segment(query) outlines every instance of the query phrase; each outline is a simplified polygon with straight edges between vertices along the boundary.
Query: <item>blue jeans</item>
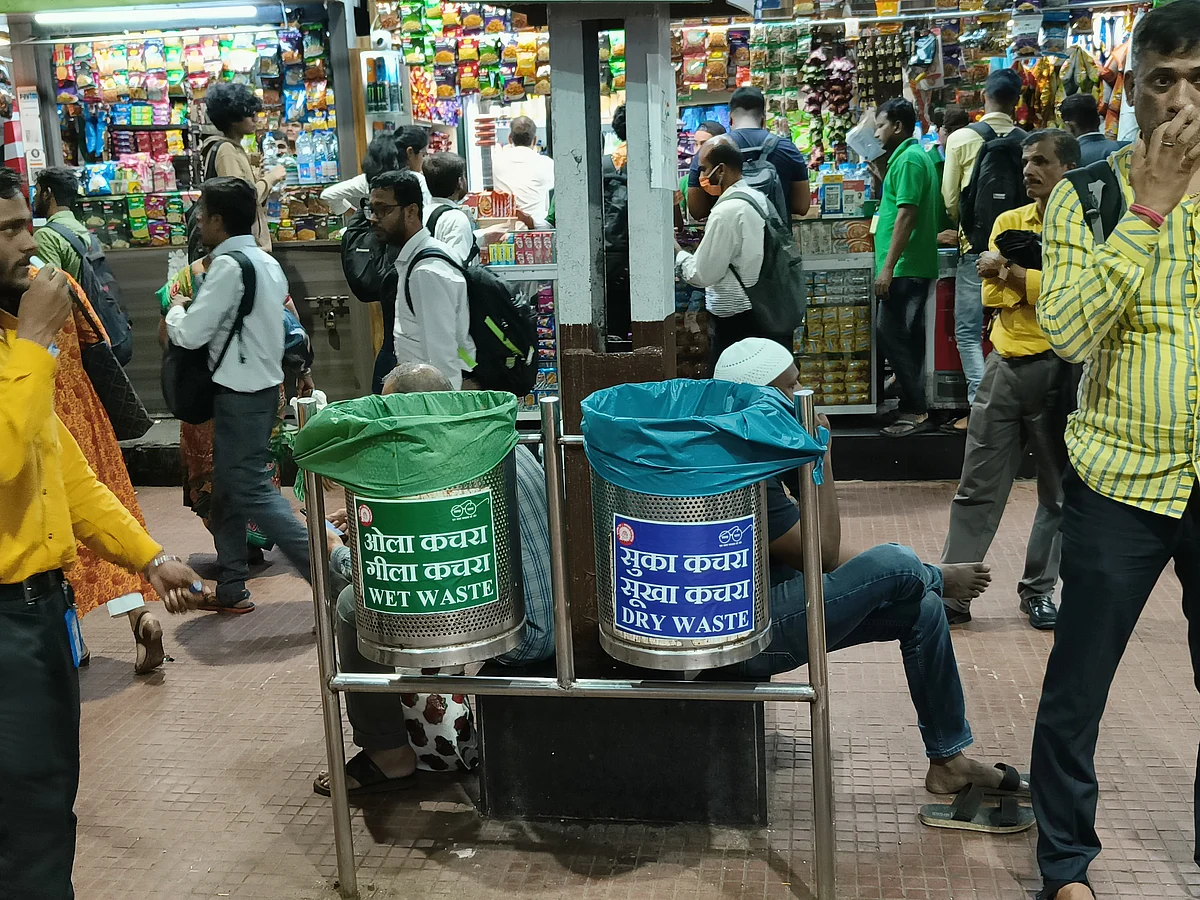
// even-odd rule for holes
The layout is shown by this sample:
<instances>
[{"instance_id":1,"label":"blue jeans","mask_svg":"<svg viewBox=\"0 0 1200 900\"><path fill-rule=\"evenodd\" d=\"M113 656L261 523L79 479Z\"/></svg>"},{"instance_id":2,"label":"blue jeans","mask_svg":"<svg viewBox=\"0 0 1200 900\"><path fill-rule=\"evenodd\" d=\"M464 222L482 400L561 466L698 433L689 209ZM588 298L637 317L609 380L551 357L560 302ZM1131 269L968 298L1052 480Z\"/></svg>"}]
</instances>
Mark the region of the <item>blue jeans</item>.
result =
<instances>
[{"instance_id":1,"label":"blue jeans","mask_svg":"<svg viewBox=\"0 0 1200 900\"><path fill-rule=\"evenodd\" d=\"M885 544L866 550L823 578L827 640L829 652L866 643L896 641L900 644L910 695L917 712L920 732L930 759L947 759L974 743L965 714L965 702L941 595L943 584L940 568L922 563L912 549L895 544ZM768 676L794 669L808 662L807 628L803 576L798 576L771 588L772 641L766 651L737 667L741 675Z\"/></svg>"},{"instance_id":2,"label":"blue jeans","mask_svg":"<svg viewBox=\"0 0 1200 900\"><path fill-rule=\"evenodd\" d=\"M955 338L967 386L968 403L973 404L977 389L983 377L984 363L982 344L984 312L982 301L982 281L976 269L979 254L964 254L960 258L957 266L955 288Z\"/></svg>"}]
</instances>

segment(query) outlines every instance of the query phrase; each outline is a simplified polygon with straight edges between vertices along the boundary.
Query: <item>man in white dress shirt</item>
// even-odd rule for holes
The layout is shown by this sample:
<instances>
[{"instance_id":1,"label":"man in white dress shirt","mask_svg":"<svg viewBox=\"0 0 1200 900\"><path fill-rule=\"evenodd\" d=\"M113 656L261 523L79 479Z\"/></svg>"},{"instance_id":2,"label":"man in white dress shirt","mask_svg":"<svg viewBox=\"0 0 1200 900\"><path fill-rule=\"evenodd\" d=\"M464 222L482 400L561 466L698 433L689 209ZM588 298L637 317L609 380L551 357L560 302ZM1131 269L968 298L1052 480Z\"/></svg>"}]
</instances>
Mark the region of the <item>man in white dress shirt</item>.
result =
<instances>
[{"instance_id":1,"label":"man in white dress shirt","mask_svg":"<svg viewBox=\"0 0 1200 900\"><path fill-rule=\"evenodd\" d=\"M458 154L442 152L429 155L424 159L423 168L427 186L432 196L431 207L425 214L427 228L436 239L450 248L458 259L464 263L471 262L479 255L475 235L475 220L461 202L467 193L466 161Z\"/></svg>"},{"instance_id":2,"label":"man in white dress shirt","mask_svg":"<svg viewBox=\"0 0 1200 900\"><path fill-rule=\"evenodd\" d=\"M554 164L551 158L540 153L536 148L537 126L530 117L520 116L510 122L509 144L492 152L493 185L496 190L513 194L516 209L532 218L534 227L546 227L550 201L550 193L554 186Z\"/></svg>"},{"instance_id":3,"label":"man in white dress shirt","mask_svg":"<svg viewBox=\"0 0 1200 900\"><path fill-rule=\"evenodd\" d=\"M680 279L705 290L710 327L710 362L714 364L724 350L746 337L767 337L784 342L780 337L766 333L758 324L746 289L757 284L764 256L766 197L742 180L742 152L727 135L712 138L700 149L699 184L705 192L717 198L708 217L703 239L694 254L678 250L676 263ZM786 345L791 349L789 334Z\"/></svg>"},{"instance_id":4,"label":"man in white dress shirt","mask_svg":"<svg viewBox=\"0 0 1200 900\"><path fill-rule=\"evenodd\" d=\"M420 184L410 171L397 171L384 174L372 183L367 211L380 240L401 248L396 261L399 282L396 303L394 346L397 363L422 362L431 364L444 374L455 390L461 389L464 373L474 369L475 345L469 333L470 319L466 281L456 268L439 254L455 259L454 251L433 237L424 226L424 207Z\"/></svg>"},{"instance_id":5,"label":"man in white dress shirt","mask_svg":"<svg viewBox=\"0 0 1200 900\"><path fill-rule=\"evenodd\" d=\"M221 613L245 613L254 609L245 585L248 575L245 534L248 519L253 519L265 536L276 544L306 579L310 578L308 533L292 512L290 505L272 486L268 477L269 443L278 407L284 345L283 310L289 284L278 262L258 247L252 234L258 201L254 188L240 178L224 177L206 180L200 193L198 221L204 246L215 247L207 274L195 299L186 309L179 301L168 311L165 321L170 340L180 348L197 349L207 345L215 386L211 524L219 569L215 607ZM252 309L235 328L244 291L243 269L239 256L252 266L256 285Z\"/></svg>"}]
</instances>

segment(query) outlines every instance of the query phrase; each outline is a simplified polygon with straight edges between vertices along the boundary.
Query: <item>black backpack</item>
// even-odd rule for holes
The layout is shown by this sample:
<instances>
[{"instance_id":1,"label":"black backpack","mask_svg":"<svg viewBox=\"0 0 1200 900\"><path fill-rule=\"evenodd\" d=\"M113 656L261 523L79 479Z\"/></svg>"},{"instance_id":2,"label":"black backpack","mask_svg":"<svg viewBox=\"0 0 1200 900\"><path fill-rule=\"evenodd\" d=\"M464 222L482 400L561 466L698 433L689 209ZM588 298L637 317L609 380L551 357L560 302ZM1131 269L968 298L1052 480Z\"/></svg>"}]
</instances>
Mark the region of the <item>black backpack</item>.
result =
<instances>
[{"instance_id":1,"label":"black backpack","mask_svg":"<svg viewBox=\"0 0 1200 900\"><path fill-rule=\"evenodd\" d=\"M466 280L470 319L469 332L476 346L475 366L470 376L485 390L507 391L519 397L527 396L536 382L537 370L535 361L537 341L537 322L536 309L524 294L515 294L506 283L485 267L462 264L440 249L430 246L416 254L406 270L405 296L409 311L415 313L410 287L411 273L419 262L429 259L441 259L458 271Z\"/></svg>"},{"instance_id":2,"label":"black backpack","mask_svg":"<svg viewBox=\"0 0 1200 900\"><path fill-rule=\"evenodd\" d=\"M380 243L376 236L372 224L361 208L352 217L341 238L341 257L343 273L352 292L358 300L365 303L381 302L385 310L393 308L398 288L398 275L395 264L400 248Z\"/></svg>"},{"instance_id":3,"label":"black backpack","mask_svg":"<svg viewBox=\"0 0 1200 900\"><path fill-rule=\"evenodd\" d=\"M206 248L201 240L199 227L197 219L198 209L198 200L192 204L188 212L186 223L188 262L191 263L204 257L211 248ZM233 143L226 138L221 138L212 141L205 153L201 165L199 184L217 175L216 168L216 157L222 143Z\"/></svg>"},{"instance_id":4,"label":"black backpack","mask_svg":"<svg viewBox=\"0 0 1200 900\"><path fill-rule=\"evenodd\" d=\"M985 139L976 158L969 184L960 197L960 224L969 244L969 252L978 254L987 250L995 220L1002 213L1030 203L1023 182L1023 167L1021 142L1026 133L1017 127L1001 138L988 124L980 122L967 126Z\"/></svg>"},{"instance_id":5,"label":"black backpack","mask_svg":"<svg viewBox=\"0 0 1200 900\"><path fill-rule=\"evenodd\" d=\"M779 145L781 138L774 134L769 134L760 145L754 147L740 148L743 161L742 175L747 184L764 195L772 204L783 222L790 223L791 217L789 199L784 192L780 178L774 164L770 162L770 156Z\"/></svg>"},{"instance_id":6,"label":"black backpack","mask_svg":"<svg viewBox=\"0 0 1200 900\"><path fill-rule=\"evenodd\" d=\"M749 298L759 326L769 335L780 337L791 335L804 321L808 295L804 277L802 259L790 228L768 203L765 209L749 194L739 191L724 193L717 202L739 199L752 205L764 219L764 252L758 282L747 288L736 269L731 266L730 270Z\"/></svg>"},{"instance_id":7,"label":"black backpack","mask_svg":"<svg viewBox=\"0 0 1200 900\"><path fill-rule=\"evenodd\" d=\"M629 247L628 236L628 182L625 167L617 168L610 155L605 155L602 160L603 218L603 243L605 251L611 253L626 253Z\"/></svg>"},{"instance_id":8,"label":"black backpack","mask_svg":"<svg viewBox=\"0 0 1200 900\"><path fill-rule=\"evenodd\" d=\"M213 418L216 388L212 378L213 372L219 369L235 337L240 337L245 319L253 309L257 288L256 271L248 258L242 251L230 251L227 255L237 262L241 270L243 285L243 295L230 333L219 356L215 367L209 368L209 349L207 345L196 349L184 349L169 341L164 355L161 377L163 396L172 415L183 422L195 425L203 424Z\"/></svg>"},{"instance_id":9,"label":"black backpack","mask_svg":"<svg viewBox=\"0 0 1200 900\"><path fill-rule=\"evenodd\" d=\"M1115 172L1108 160L1104 159L1067 172L1063 177L1073 185L1082 205L1085 221L1091 230L1097 244L1104 243L1126 211L1126 199Z\"/></svg>"},{"instance_id":10,"label":"black backpack","mask_svg":"<svg viewBox=\"0 0 1200 900\"><path fill-rule=\"evenodd\" d=\"M90 246L86 246L79 236L59 223L48 223L47 227L65 239L80 260L78 281L92 307L96 312L107 335L113 355L123 367L132 359L133 339L131 322L121 303L121 295L116 279L107 263L103 249L94 234L89 235Z\"/></svg>"},{"instance_id":11,"label":"black backpack","mask_svg":"<svg viewBox=\"0 0 1200 900\"><path fill-rule=\"evenodd\" d=\"M436 226L441 217L447 212L458 208L449 204L441 204L434 209L426 223L428 232L436 238ZM473 236L471 249L464 263L470 264L478 258L480 251L477 243Z\"/></svg>"}]
</instances>

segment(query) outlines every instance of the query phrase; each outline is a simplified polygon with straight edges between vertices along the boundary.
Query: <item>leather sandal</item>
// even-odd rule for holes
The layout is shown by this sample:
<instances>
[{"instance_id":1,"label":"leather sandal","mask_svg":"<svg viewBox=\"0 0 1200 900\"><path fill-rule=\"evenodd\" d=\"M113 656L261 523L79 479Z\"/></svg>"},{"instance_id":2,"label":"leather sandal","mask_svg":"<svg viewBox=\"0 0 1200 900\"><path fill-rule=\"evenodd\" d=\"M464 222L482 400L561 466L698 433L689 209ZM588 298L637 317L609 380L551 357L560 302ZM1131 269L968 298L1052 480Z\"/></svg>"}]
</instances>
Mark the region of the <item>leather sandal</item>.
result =
<instances>
[{"instance_id":1,"label":"leather sandal","mask_svg":"<svg viewBox=\"0 0 1200 900\"><path fill-rule=\"evenodd\" d=\"M135 675L148 674L163 664L165 655L162 639L163 634L161 625L148 609L141 608L132 622L132 627L136 648Z\"/></svg>"}]
</instances>

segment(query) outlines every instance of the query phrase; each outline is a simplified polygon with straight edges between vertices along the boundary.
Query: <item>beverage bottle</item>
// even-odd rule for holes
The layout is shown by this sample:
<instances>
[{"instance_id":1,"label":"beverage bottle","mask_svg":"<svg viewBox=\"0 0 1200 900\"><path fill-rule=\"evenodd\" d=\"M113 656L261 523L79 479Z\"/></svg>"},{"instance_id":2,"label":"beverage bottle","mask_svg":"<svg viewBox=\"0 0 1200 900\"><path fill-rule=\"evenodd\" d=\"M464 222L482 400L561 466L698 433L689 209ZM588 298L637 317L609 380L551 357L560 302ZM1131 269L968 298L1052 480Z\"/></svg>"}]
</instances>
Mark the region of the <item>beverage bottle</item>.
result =
<instances>
[{"instance_id":1,"label":"beverage bottle","mask_svg":"<svg viewBox=\"0 0 1200 900\"><path fill-rule=\"evenodd\" d=\"M313 155L313 162L312 169L313 173L312 182L316 183L324 180L324 176L326 156L326 143L324 131L314 131L311 136Z\"/></svg>"},{"instance_id":2,"label":"beverage bottle","mask_svg":"<svg viewBox=\"0 0 1200 900\"><path fill-rule=\"evenodd\" d=\"M311 133L306 129L298 136L296 144L297 148L296 157L299 183L303 185L311 184L315 181L314 164L313 139Z\"/></svg>"},{"instance_id":3,"label":"beverage bottle","mask_svg":"<svg viewBox=\"0 0 1200 900\"><path fill-rule=\"evenodd\" d=\"M329 129L326 133L326 145L325 160L322 173L322 180L328 182L335 182L340 178L337 133Z\"/></svg>"}]
</instances>

